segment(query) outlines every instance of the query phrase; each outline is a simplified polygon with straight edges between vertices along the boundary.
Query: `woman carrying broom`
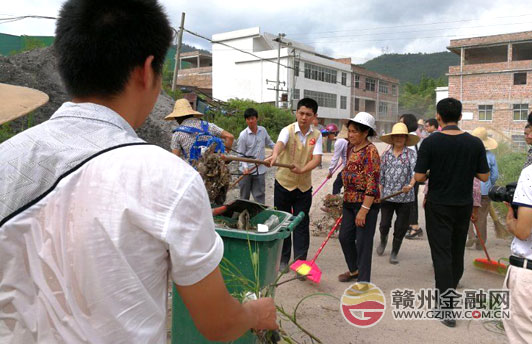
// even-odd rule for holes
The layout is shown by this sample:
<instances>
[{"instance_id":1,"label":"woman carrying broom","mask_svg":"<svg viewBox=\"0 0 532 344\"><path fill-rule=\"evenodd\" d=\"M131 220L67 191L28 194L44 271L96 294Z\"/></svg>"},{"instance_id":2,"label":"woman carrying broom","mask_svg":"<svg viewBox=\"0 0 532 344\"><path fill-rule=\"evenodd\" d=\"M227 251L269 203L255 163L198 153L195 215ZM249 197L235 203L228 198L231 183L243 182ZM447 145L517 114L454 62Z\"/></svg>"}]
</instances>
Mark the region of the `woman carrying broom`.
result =
<instances>
[{"instance_id":1,"label":"woman carrying broom","mask_svg":"<svg viewBox=\"0 0 532 344\"><path fill-rule=\"evenodd\" d=\"M373 242L379 208L379 204L373 201L380 197L379 185L380 171L380 158L377 148L367 138L375 135L375 118L367 112L361 112L348 122L348 139L352 147L347 153L347 162L342 174L344 188L343 217L339 237L343 253L348 267L348 271L338 276L339 282L347 282L357 279L361 282L370 282Z\"/></svg>"},{"instance_id":2,"label":"woman carrying broom","mask_svg":"<svg viewBox=\"0 0 532 344\"><path fill-rule=\"evenodd\" d=\"M414 169L417 157L416 151L406 147L416 145L420 139L418 136L408 133L407 126L403 123L398 123L393 126L391 134L382 135L380 140L391 145L389 149L385 151L381 157L381 171L380 175L381 193L383 197L402 191L404 192L381 203L380 243L376 251L379 256L382 256L386 247L394 211L396 215L393 235L392 248L389 260L390 264L396 264L399 262L397 256L404 238L409 226L409 219L411 208L415 199L414 192Z\"/></svg>"}]
</instances>

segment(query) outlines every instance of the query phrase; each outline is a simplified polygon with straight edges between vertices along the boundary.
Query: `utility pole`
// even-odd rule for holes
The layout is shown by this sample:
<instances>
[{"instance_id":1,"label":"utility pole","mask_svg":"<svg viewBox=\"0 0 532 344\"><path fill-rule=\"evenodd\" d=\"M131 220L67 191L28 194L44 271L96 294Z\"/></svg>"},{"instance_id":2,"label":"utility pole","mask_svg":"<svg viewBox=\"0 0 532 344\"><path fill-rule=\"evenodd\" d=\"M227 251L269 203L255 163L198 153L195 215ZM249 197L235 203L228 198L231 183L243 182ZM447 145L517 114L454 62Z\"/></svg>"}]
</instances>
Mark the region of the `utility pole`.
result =
<instances>
[{"instance_id":1,"label":"utility pole","mask_svg":"<svg viewBox=\"0 0 532 344\"><path fill-rule=\"evenodd\" d=\"M176 51L175 61L174 68L172 83L172 87L171 90L175 92L176 86L177 77L180 65L180 57L182 42L182 37L184 29L185 14L186 13L182 12L181 21L181 25L178 34L178 41Z\"/></svg>"},{"instance_id":2,"label":"utility pole","mask_svg":"<svg viewBox=\"0 0 532 344\"><path fill-rule=\"evenodd\" d=\"M291 96L290 99L290 110L291 112L294 108L294 93L295 87L296 81L295 83L296 73L296 68L295 70L296 64L295 65L296 59L296 49L294 48L292 49L293 57L293 64L292 77L292 81L291 90L289 87L288 90L289 91Z\"/></svg>"},{"instance_id":3,"label":"utility pole","mask_svg":"<svg viewBox=\"0 0 532 344\"><path fill-rule=\"evenodd\" d=\"M279 33L278 38L274 40L279 43L278 44L278 49L277 68L276 88L276 90L275 107L279 108L279 98L280 70L280 53L282 40L286 35L283 33Z\"/></svg>"}]
</instances>

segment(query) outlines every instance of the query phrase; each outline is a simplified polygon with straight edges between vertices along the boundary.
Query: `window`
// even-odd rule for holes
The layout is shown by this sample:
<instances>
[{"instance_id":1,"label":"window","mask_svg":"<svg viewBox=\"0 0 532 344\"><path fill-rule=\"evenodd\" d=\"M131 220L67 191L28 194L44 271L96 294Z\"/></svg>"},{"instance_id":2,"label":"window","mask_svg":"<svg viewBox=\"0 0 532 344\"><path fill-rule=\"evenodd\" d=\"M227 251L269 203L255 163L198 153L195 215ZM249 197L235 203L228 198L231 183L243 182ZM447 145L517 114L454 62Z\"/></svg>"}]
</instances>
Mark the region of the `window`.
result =
<instances>
[{"instance_id":1,"label":"window","mask_svg":"<svg viewBox=\"0 0 532 344\"><path fill-rule=\"evenodd\" d=\"M359 75L355 75L355 88L359 88L360 86L360 77Z\"/></svg>"},{"instance_id":2,"label":"window","mask_svg":"<svg viewBox=\"0 0 532 344\"><path fill-rule=\"evenodd\" d=\"M512 46L512 61L532 60L532 43L528 42L526 43L513 43Z\"/></svg>"},{"instance_id":3,"label":"window","mask_svg":"<svg viewBox=\"0 0 532 344\"><path fill-rule=\"evenodd\" d=\"M353 99L354 107L354 111L359 111L360 103L359 98L353 98L354 100Z\"/></svg>"},{"instance_id":4,"label":"window","mask_svg":"<svg viewBox=\"0 0 532 344\"><path fill-rule=\"evenodd\" d=\"M513 120L516 121L523 121L527 120L528 110L528 104L514 104L513 107Z\"/></svg>"},{"instance_id":5,"label":"window","mask_svg":"<svg viewBox=\"0 0 532 344\"><path fill-rule=\"evenodd\" d=\"M392 94L393 96L397 96L397 87L396 85L392 85Z\"/></svg>"},{"instance_id":6,"label":"window","mask_svg":"<svg viewBox=\"0 0 532 344\"><path fill-rule=\"evenodd\" d=\"M375 79L367 78L366 79L366 90L371 91L375 91Z\"/></svg>"},{"instance_id":7,"label":"window","mask_svg":"<svg viewBox=\"0 0 532 344\"><path fill-rule=\"evenodd\" d=\"M374 115L376 107L376 102L372 100L365 100L365 111L371 114L373 113Z\"/></svg>"},{"instance_id":8,"label":"window","mask_svg":"<svg viewBox=\"0 0 532 344\"><path fill-rule=\"evenodd\" d=\"M347 78L347 73L342 72L342 76L341 83L342 85L346 86Z\"/></svg>"},{"instance_id":9,"label":"window","mask_svg":"<svg viewBox=\"0 0 532 344\"><path fill-rule=\"evenodd\" d=\"M347 109L347 97L345 96L340 96L340 109Z\"/></svg>"},{"instance_id":10,"label":"window","mask_svg":"<svg viewBox=\"0 0 532 344\"><path fill-rule=\"evenodd\" d=\"M337 82L337 72L336 70L308 63L305 63L305 78L310 79L336 84Z\"/></svg>"},{"instance_id":11,"label":"window","mask_svg":"<svg viewBox=\"0 0 532 344\"><path fill-rule=\"evenodd\" d=\"M313 99L317 101L318 105L321 107L332 108L336 108L337 106L337 95L335 94L328 93L308 90L304 90L304 97L308 97Z\"/></svg>"},{"instance_id":12,"label":"window","mask_svg":"<svg viewBox=\"0 0 532 344\"><path fill-rule=\"evenodd\" d=\"M526 151L527 147L526 141L525 140L524 135L520 134L518 135L513 135L511 136L512 140L512 145L515 150L522 151Z\"/></svg>"},{"instance_id":13,"label":"window","mask_svg":"<svg viewBox=\"0 0 532 344\"><path fill-rule=\"evenodd\" d=\"M383 102L379 102L379 115L386 115L388 112L388 104Z\"/></svg>"},{"instance_id":14,"label":"window","mask_svg":"<svg viewBox=\"0 0 532 344\"><path fill-rule=\"evenodd\" d=\"M298 61L294 61L294 76L298 77L299 76L299 72L300 62Z\"/></svg>"},{"instance_id":15,"label":"window","mask_svg":"<svg viewBox=\"0 0 532 344\"><path fill-rule=\"evenodd\" d=\"M300 89L293 89L293 99L297 100L300 99Z\"/></svg>"},{"instance_id":16,"label":"window","mask_svg":"<svg viewBox=\"0 0 532 344\"><path fill-rule=\"evenodd\" d=\"M514 73L514 85L526 85L527 81L527 74L526 72L524 73Z\"/></svg>"},{"instance_id":17,"label":"window","mask_svg":"<svg viewBox=\"0 0 532 344\"><path fill-rule=\"evenodd\" d=\"M490 121L492 120L493 110L493 105L479 105L478 109L479 111L479 120L482 121Z\"/></svg>"},{"instance_id":18,"label":"window","mask_svg":"<svg viewBox=\"0 0 532 344\"><path fill-rule=\"evenodd\" d=\"M388 84L385 82L380 81L379 84L379 92L384 94L388 94Z\"/></svg>"}]
</instances>

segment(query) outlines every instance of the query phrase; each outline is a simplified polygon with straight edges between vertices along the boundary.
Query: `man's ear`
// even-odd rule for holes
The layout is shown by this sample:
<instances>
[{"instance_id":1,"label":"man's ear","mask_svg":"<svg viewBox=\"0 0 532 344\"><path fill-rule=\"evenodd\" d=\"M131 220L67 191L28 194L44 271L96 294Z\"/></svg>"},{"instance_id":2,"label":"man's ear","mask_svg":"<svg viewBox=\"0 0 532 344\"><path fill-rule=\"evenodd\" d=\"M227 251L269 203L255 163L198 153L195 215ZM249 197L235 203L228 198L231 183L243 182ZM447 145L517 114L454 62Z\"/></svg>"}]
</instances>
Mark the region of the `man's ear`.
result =
<instances>
[{"instance_id":1,"label":"man's ear","mask_svg":"<svg viewBox=\"0 0 532 344\"><path fill-rule=\"evenodd\" d=\"M142 69L142 80L143 86L147 88L152 86L154 84L156 77L155 72L152 65L154 59L154 55L149 55L144 62Z\"/></svg>"},{"instance_id":2,"label":"man's ear","mask_svg":"<svg viewBox=\"0 0 532 344\"><path fill-rule=\"evenodd\" d=\"M435 117L438 123L438 125L444 127L442 126L443 122L441 116L439 113L438 114L437 112Z\"/></svg>"},{"instance_id":3,"label":"man's ear","mask_svg":"<svg viewBox=\"0 0 532 344\"><path fill-rule=\"evenodd\" d=\"M460 115L457 122L461 120L462 118L462 114L460 114Z\"/></svg>"}]
</instances>

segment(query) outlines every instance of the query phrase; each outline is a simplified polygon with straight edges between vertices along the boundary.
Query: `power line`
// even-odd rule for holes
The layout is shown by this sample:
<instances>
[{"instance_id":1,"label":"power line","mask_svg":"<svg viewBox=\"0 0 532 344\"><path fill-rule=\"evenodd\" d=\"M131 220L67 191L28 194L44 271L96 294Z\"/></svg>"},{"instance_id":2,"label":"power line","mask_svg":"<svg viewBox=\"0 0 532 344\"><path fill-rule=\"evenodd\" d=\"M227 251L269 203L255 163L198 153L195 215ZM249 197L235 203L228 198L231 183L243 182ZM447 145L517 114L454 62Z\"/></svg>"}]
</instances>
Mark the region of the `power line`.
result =
<instances>
[{"instance_id":1,"label":"power line","mask_svg":"<svg viewBox=\"0 0 532 344\"><path fill-rule=\"evenodd\" d=\"M0 18L0 24L3 24L18 21L25 19L31 18L36 19L51 19L55 20L58 18L49 16L29 15L24 15L26 16L18 16L14 17Z\"/></svg>"},{"instance_id":2,"label":"power line","mask_svg":"<svg viewBox=\"0 0 532 344\"><path fill-rule=\"evenodd\" d=\"M365 31L387 29L393 28L410 27L423 26L443 24L457 23L462 22L479 21L485 19L464 19L466 20L445 21L441 21L429 23L417 24L409 24L383 27L363 28L344 30L329 31L300 33L292 33L286 34L292 36L306 36L315 34L334 33L340 32ZM519 17L532 16L532 14L521 14L523 15L507 16L488 18L484 18L487 20L509 18L515 18Z\"/></svg>"},{"instance_id":3,"label":"power line","mask_svg":"<svg viewBox=\"0 0 532 344\"><path fill-rule=\"evenodd\" d=\"M261 61L269 62L278 65L282 66L288 69L291 69L300 73L306 71L290 66L268 59L266 59L252 53L221 42L216 42L209 38L197 33L184 28L183 30L188 33L199 38L206 40L213 44L217 44L225 46L232 49L252 56L256 58ZM340 82L336 81L335 83L344 86L348 87L347 80L345 85ZM341 71L346 73L350 73L353 71ZM335 62L340 63L340 62L332 60ZM335 84L330 82L328 83Z\"/></svg>"},{"instance_id":4,"label":"power line","mask_svg":"<svg viewBox=\"0 0 532 344\"><path fill-rule=\"evenodd\" d=\"M359 40L352 40L338 41L334 41L337 43L353 43L368 42L372 42L393 41L410 40L423 39L444 38L454 38L460 36L457 34L453 34L455 35L443 35L437 36L415 37L393 38L385 39L381 39ZM321 41L319 42L313 42L316 43L325 43L325 41Z\"/></svg>"},{"instance_id":5,"label":"power line","mask_svg":"<svg viewBox=\"0 0 532 344\"><path fill-rule=\"evenodd\" d=\"M370 33L365 33L352 35L338 36L330 36L318 37L315 39L327 39L327 42L332 40L328 38L342 38L363 36L378 35L387 35L409 33L414 33L436 31L450 30L471 29L482 28L498 26L505 25L513 25L532 24L532 22L523 22L519 23L506 23L487 25L474 26L464 27L451 27L435 29L426 30L404 31L392 32ZM322 41L301 41L304 43L317 43Z\"/></svg>"},{"instance_id":6,"label":"power line","mask_svg":"<svg viewBox=\"0 0 532 344\"><path fill-rule=\"evenodd\" d=\"M183 30L194 36L204 39L208 41L213 44L217 44L225 46L234 50L240 51L241 52L252 56L262 61L266 61L277 65L278 64L286 68L294 70L296 68L273 61L269 59L266 59L252 53L221 42L216 42L209 38L184 28Z\"/></svg>"}]
</instances>

